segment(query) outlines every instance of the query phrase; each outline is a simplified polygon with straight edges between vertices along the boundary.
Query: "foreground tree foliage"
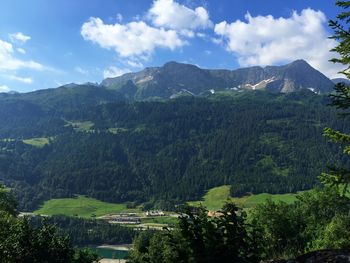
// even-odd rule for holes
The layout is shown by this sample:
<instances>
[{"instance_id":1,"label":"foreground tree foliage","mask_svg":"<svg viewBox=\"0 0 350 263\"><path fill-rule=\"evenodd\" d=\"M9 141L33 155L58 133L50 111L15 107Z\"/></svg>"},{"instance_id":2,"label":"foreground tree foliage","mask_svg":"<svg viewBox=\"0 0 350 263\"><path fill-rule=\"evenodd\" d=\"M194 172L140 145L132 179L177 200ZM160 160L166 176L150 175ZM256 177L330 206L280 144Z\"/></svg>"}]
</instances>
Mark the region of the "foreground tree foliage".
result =
<instances>
[{"instance_id":1,"label":"foreground tree foliage","mask_svg":"<svg viewBox=\"0 0 350 263\"><path fill-rule=\"evenodd\" d=\"M31 262L40 263L91 263L97 261L97 256L89 251L87 250L75 250L71 245L68 237L59 235L56 230L56 228L51 225L45 224L38 228L33 228L28 219L16 217L17 213L15 202L10 193L1 186L0 193L0 261L8 263L27 263Z\"/></svg>"},{"instance_id":2,"label":"foreground tree foliage","mask_svg":"<svg viewBox=\"0 0 350 263\"><path fill-rule=\"evenodd\" d=\"M15 199L3 185L0 185L0 211L7 213L10 215L14 216L17 215L17 203Z\"/></svg>"},{"instance_id":3,"label":"foreground tree foliage","mask_svg":"<svg viewBox=\"0 0 350 263\"><path fill-rule=\"evenodd\" d=\"M250 220L250 224L256 229L260 229L262 236L261 245L264 249L262 258L290 258L308 252L321 249L340 249L349 247L350 239L350 233L349 229L350 219L348 213L350 209L350 200L348 197L341 195L337 189L327 187L322 189L314 189L303 193L298 196L298 201L292 204L270 201L264 204L259 205L251 211Z\"/></svg>"},{"instance_id":4,"label":"foreground tree foliage","mask_svg":"<svg viewBox=\"0 0 350 263\"><path fill-rule=\"evenodd\" d=\"M131 228L122 226L118 224L111 224L103 220L89 219L75 217L63 216L52 216L49 218L34 217L30 219L32 226L39 227L46 223L53 225L57 228L58 233L64 235L68 235L72 244L80 247L84 246L88 246L92 244L130 244L132 240L135 235L135 231Z\"/></svg>"},{"instance_id":5,"label":"foreground tree foliage","mask_svg":"<svg viewBox=\"0 0 350 263\"><path fill-rule=\"evenodd\" d=\"M181 262L185 263L228 262L257 262L261 259L292 258L312 251L326 249L348 249L350 244L350 199L342 194L336 187L323 187L300 193L296 202L291 204L269 201L249 210L248 217L233 204L226 204L221 211L212 216L208 216L208 211L203 208L184 207L178 224L174 229L164 231L142 232L134 239L134 248L130 254L129 263L160 263Z\"/></svg>"},{"instance_id":6,"label":"foreground tree foliage","mask_svg":"<svg viewBox=\"0 0 350 263\"><path fill-rule=\"evenodd\" d=\"M182 215L179 219L179 224L172 230L157 232L143 232L134 240L134 249L130 254L129 262L136 263L150 262L151 263L189 262L193 263L220 262L247 262L251 263L259 261L260 252L258 235L253 230L250 226L245 223L245 213L237 208L234 204L229 203L224 206L220 212L213 216L208 216L208 211L202 207L198 208L186 207L182 209Z\"/></svg>"},{"instance_id":7,"label":"foreground tree foliage","mask_svg":"<svg viewBox=\"0 0 350 263\"><path fill-rule=\"evenodd\" d=\"M350 13L348 9L350 6L350 1L337 1L336 4L344 10L337 16L337 20L332 20L328 23L334 31L334 35L332 38L340 42L332 51L336 52L340 55L330 61L342 64L345 69L340 72L348 79L350 79L350 29L348 25L350 20ZM350 171L348 166L334 166L331 166L328 173L324 173L320 178L322 182L328 185L335 185L342 188L344 193L345 193L350 182ZM335 93L330 95L332 100L331 105L344 111L340 114L344 117L349 117L350 112L348 111L350 107L350 85L343 83L338 83L335 87ZM350 135L327 127L324 132L325 136L334 142L341 144L343 148L343 152L347 157L350 153Z\"/></svg>"}]
</instances>

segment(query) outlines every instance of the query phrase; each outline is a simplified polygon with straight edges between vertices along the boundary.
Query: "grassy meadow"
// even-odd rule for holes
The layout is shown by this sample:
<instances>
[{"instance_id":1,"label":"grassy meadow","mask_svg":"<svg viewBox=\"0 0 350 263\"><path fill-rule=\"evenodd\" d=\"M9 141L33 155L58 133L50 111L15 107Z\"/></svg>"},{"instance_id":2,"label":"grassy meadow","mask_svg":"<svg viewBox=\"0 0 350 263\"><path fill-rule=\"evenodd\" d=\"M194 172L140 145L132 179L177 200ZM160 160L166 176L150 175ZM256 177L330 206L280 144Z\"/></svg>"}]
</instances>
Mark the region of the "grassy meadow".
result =
<instances>
[{"instance_id":1,"label":"grassy meadow","mask_svg":"<svg viewBox=\"0 0 350 263\"><path fill-rule=\"evenodd\" d=\"M100 201L96 199L90 198L83 196L79 195L74 198L51 199L45 202L40 209L34 211L35 214L48 215L59 215L76 216L85 218L89 218L96 217L112 213L124 212L128 211L125 204L117 204Z\"/></svg>"},{"instance_id":2,"label":"grassy meadow","mask_svg":"<svg viewBox=\"0 0 350 263\"><path fill-rule=\"evenodd\" d=\"M127 209L125 204L109 203L79 195L75 196L77 197L72 198L52 199L45 202L40 209L34 211L34 214L49 215L47 216L56 215L76 216L86 218L90 218L102 216L107 214L125 212L141 212L136 209ZM201 201L194 201L188 202L189 205L196 206L202 205L211 211L216 211L221 209L226 202L235 202L240 208L248 209L253 207L270 199L274 201L282 201L288 203L293 203L296 199L296 194L271 194L265 193L240 197L230 197L230 186L224 185L225 186L216 187L211 189L206 193ZM164 224L175 223L178 219L169 217L158 217L156 218L148 218L142 219L142 223L149 223Z\"/></svg>"},{"instance_id":3,"label":"grassy meadow","mask_svg":"<svg viewBox=\"0 0 350 263\"><path fill-rule=\"evenodd\" d=\"M39 138L35 138L27 139L23 140L23 143L30 145L34 147L36 147L41 148L50 143L50 138L41 137Z\"/></svg>"},{"instance_id":4,"label":"grassy meadow","mask_svg":"<svg viewBox=\"0 0 350 263\"><path fill-rule=\"evenodd\" d=\"M66 121L66 126L72 126L75 131L80 132L91 132L94 125L94 123L90 121L81 121L83 122L75 121Z\"/></svg>"},{"instance_id":5,"label":"grassy meadow","mask_svg":"<svg viewBox=\"0 0 350 263\"><path fill-rule=\"evenodd\" d=\"M225 186L216 187L211 189L204 195L203 200L199 201L194 201L188 202L189 205L196 206L202 205L211 211L216 211L221 209L225 202L232 202L236 203L239 207L244 208L251 208L255 206L260 203L262 203L269 199L273 201L282 201L288 203L293 203L296 199L296 194L273 194L263 193L255 195L251 195L240 197L230 197L230 185L223 185Z\"/></svg>"}]
</instances>

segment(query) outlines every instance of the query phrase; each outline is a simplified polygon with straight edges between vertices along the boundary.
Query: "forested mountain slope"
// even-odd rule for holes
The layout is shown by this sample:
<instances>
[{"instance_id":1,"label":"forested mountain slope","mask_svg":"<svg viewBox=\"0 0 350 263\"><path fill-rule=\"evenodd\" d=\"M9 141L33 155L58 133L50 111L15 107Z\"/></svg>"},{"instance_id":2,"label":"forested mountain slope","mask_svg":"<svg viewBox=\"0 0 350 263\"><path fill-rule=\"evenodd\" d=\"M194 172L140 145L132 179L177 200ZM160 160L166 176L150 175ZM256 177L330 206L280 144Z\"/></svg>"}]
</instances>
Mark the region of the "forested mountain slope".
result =
<instances>
[{"instance_id":1,"label":"forested mountain slope","mask_svg":"<svg viewBox=\"0 0 350 263\"><path fill-rule=\"evenodd\" d=\"M79 107L73 107L66 111L65 104L56 106L55 111L40 101L16 99L1 101L0 113L0 179L17 193L22 209L30 210L40 205L42 201L56 197L67 197L76 194L83 194L103 200L116 202L125 201L145 202L157 200L158 205L169 206L186 201L200 198L208 188L231 183L233 195L264 192L277 193L292 192L310 188L317 182L316 178L328 163L334 163L339 151L322 136L322 127L329 126L346 131L350 127L344 127L332 108L327 105L329 97L316 95L309 90L287 94L273 94L260 91L234 91L202 97L181 97L173 100L153 102L135 102L93 103ZM31 138L46 138L42 145L35 144Z\"/></svg>"}]
</instances>

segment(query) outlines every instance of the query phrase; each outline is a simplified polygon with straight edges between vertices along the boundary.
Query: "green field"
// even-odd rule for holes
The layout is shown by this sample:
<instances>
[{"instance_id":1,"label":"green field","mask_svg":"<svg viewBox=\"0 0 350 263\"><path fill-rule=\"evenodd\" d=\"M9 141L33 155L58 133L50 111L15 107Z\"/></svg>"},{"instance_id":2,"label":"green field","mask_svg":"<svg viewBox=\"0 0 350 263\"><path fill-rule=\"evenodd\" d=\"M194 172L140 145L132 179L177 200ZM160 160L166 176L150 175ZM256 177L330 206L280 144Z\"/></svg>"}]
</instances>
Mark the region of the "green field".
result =
<instances>
[{"instance_id":1,"label":"green field","mask_svg":"<svg viewBox=\"0 0 350 263\"><path fill-rule=\"evenodd\" d=\"M198 201L188 202L189 205L193 206L197 206L202 205L211 211L218 210L225 204L225 202L231 201L230 194L230 186L226 185L223 186L217 187L216 187L209 190L204 196L202 201Z\"/></svg>"},{"instance_id":2,"label":"green field","mask_svg":"<svg viewBox=\"0 0 350 263\"><path fill-rule=\"evenodd\" d=\"M90 132L93 130L91 129L94 125L94 123L90 121L77 122L69 121L65 121L67 122L66 126L72 126L75 131L80 132Z\"/></svg>"},{"instance_id":3,"label":"green field","mask_svg":"<svg viewBox=\"0 0 350 263\"><path fill-rule=\"evenodd\" d=\"M253 195L245 197L239 198L233 198L234 203L236 199L243 199L243 208L250 208L255 206L258 204L265 202L269 199L273 201L281 201L290 204L296 201L297 200L296 196L298 195L296 194L289 193L285 194L276 194L260 193L262 194Z\"/></svg>"},{"instance_id":4,"label":"green field","mask_svg":"<svg viewBox=\"0 0 350 263\"><path fill-rule=\"evenodd\" d=\"M41 148L50 143L49 138L41 137L39 138L35 138L27 139L23 140L23 143L36 147Z\"/></svg>"},{"instance_id":5,"label":"green field","mask_svg":"<svg viewBox=\"0 0 350 263\"><path fill-rule=\"evenodd\" d=\"M128 212L139 212L134 209L127 209L125 204L114 204L105 202L79 195L74 198L51 199L45 202L40 209L34 211L35 214L48 215L60 215L75 216L87 218L91 218L113 213ZM216 211L221 209L225 202L235 202L239 207L248 209L253 207L270 199L274 201L282 201L288 203L293 203L296 199L296 194L270 194L264 193L255 195L251 195L238 198L234 198L230 197L230 186L224 185L225 186L216 187L209 190L204 196L202 201L196 201L188 202L189 205L196 206L202 205L211 211ZM155 218L146 218L142 219L142 223L165 224L173 224L177 222L177 218L171 217L157 217Z\"/></svg>"},{"instance_id":6,"label":"green field","mask_svg":"<svg viewBox=\"0 0 350 263\"><path fill-rule=\"evenodd\" d=\"M125 204L119 204L109 203L105 202L79 195L74 198L52 199L45 202L42 207L34 212L34 214L49 215L59 215L76 216L80 217L89 218L96 217L112 213L124 212L128 211Z\"/></svg>"},{"instance_id":7,"label":"green field","mask_svg":"<svg viewBox=\"0 0 350 263\"><path fill-rule=\"evenodd\" d=\"M235 203L242 208L251 208L259 204L264 202L269 199L273 201L282 201L288 203L293 203L296 199L296 194L272 194L264 193L255 195L251 195L238 198L230 197L230 186L224 185L225 186L216 187L209 190L204 196L202 201L196 201L188 202L189 205L196 206L202 205L211 211L216 211L222 208L225 203L231 201Z\"/></svg>"}]
</instances>

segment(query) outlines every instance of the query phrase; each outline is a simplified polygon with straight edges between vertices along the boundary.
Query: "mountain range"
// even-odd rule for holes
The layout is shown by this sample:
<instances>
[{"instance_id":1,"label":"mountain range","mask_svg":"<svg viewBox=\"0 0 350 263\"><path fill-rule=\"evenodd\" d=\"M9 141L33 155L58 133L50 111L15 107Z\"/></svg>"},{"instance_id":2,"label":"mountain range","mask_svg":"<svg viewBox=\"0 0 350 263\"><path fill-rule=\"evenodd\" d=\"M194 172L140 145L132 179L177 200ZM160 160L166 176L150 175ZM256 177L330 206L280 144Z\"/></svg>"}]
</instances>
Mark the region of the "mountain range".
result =
<instances>
[{"instance_id":1,"label":"mountain range","mask_svg":"<svg viewBox=\"0 0 350 263\"><path fill-rule=\"evenodd\" d=\"M274 93L288 93L303 90L309 90L317 94L329 93L336 82L344 82L344 79L337 79L331 80L323 74L312 67L305 60L297 60L289 64L281 66L271 66L261 67L257 66L233 70L221 69L202 69L194 65L175 62L169 62L160 67L150 67L134 73L127 73L118 77L104 79L100 84L96 83L91 83L79 84L71 83L52 89L48 89L25 93L10 92L6 93L0 93L0 99L21 99L32 102L40 102L51 108L58 108L54 105L64 103L68 106L82 104L87 106L123 100L130 101L135 101L161 99L171 99L182 95L199 96L205 96L218 92L252 90L262 90Z\"/></svg>"},{"instance_id":2,"label":"mountain range","mask_svg":"<svg viewBox=\"0 0 350 263\"><path fill-rule=\"evenodd\" d=\"M305 60L297 60L289 64L281 66L270 66L262 67L256 66L234 70L218 69L202 69L194 65L174 62L169 62L161 67L151 67L135 73L128 73L116 78L108 78L102 81L101 86L118 91L128 98L139 100L154 98L172 98L182 94L200 95L208 92L213 93L217 91L250 89L251 90L265 90L276 93L288 93L304 89L308 89L318 94L329 92L333 86L333 82L320 72L313 68Z\"/></svg>"}]
</instances>

